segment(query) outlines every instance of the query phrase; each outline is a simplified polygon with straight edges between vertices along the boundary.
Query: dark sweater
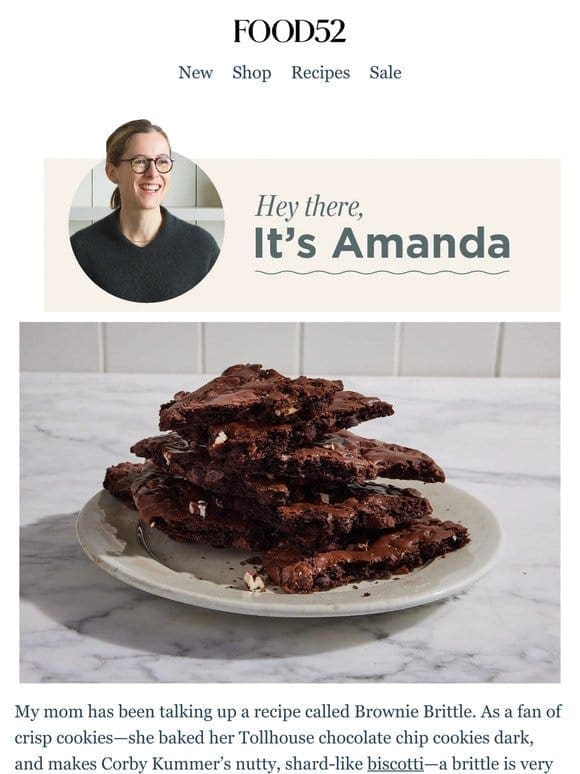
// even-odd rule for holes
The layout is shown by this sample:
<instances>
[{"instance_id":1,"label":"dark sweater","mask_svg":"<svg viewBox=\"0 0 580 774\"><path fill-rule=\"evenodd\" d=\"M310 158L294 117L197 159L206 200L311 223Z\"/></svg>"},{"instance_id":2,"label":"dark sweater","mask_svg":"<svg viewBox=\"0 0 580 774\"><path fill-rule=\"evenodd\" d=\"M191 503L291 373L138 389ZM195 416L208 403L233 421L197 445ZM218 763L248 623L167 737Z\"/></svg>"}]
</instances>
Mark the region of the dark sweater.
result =
<instances>
[{"instance_id":1,"label":"dark sweater","mask_svg":"<svg viewBox=\"0 0 580 774\"><path fill-rule=\"evenodd\" d=\"M126 238L120 228L118 211L74 234L71 239L71 245L78 262L83 270L94 283L107 292L117 297L136 302L159 302L179 296L197 285L212 268L219 254L219 249L212 235L200 227L185 222L175 217L162 207L164 222L160 231L153 241L144 247L137 247Z\"/></svg>"}]
</instances>

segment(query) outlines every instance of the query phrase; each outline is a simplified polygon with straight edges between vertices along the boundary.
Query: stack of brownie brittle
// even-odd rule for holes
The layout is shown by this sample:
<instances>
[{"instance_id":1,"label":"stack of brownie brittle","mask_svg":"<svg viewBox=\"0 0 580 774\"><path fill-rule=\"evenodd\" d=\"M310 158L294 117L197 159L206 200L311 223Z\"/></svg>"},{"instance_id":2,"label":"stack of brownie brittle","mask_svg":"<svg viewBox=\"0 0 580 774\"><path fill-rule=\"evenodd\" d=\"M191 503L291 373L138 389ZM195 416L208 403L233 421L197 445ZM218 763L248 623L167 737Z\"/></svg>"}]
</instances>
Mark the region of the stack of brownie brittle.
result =
<instances>
[{"instance_id":1,"label":"stack of brownie brittle","mask_svg":"<svg viewBox=\"0 0 580 774\"><path fill-rule=\"evenodd\" d=\"M385 578L415 569L433 558L464 546L469 540L465 526L433 518L430 502L413 488L401 488L373 480L379 477L430 482L444 482L444 473L430 457L420 451L358 436L346 430L364 421L393 414L390 403L343 389L342 382L302 376L292 379L257 365L235 365L195 392L179 392L160 409L160 428L165 434L140 440L130 450L145 460L144 464L122 463L107 470L104 487L139 512L140 520L176 540L259 552L265 576L290 594L324 590L359 580Z\"/></svg>"}]
</instances>

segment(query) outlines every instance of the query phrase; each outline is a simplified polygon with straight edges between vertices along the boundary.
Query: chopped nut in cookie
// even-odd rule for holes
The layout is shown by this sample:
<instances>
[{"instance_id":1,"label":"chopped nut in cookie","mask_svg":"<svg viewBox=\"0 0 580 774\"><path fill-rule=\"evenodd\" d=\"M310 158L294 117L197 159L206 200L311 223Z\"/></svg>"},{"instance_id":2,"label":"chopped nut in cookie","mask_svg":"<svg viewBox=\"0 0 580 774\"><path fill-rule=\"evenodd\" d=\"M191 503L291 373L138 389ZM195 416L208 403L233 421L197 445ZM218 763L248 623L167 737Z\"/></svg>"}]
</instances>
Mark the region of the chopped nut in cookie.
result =
<instances>
[{"instance_id":1,"label":"chopped nut in cookie","mask_svg":"<svg viewBox=\"0 0 580 774\"><path fill-rule=\"evenodd\" d=\"M213 447L221 445L227 441L228 437L226 433L222 430L218 434L215 438L213 443Z\"/></svg>"},{"instance_id":2,"label":"chopped nut in cookie","mask_svg":"<svg viewBox=\"0 0 580 774\"><path fill-rule=\"evenodd\" d=\"M243 579L246 585L250 591L261 591L265 590L265 585L264 580L258 572L254 574L248 571L244 575Z\"/></svg>"}]
</instances>

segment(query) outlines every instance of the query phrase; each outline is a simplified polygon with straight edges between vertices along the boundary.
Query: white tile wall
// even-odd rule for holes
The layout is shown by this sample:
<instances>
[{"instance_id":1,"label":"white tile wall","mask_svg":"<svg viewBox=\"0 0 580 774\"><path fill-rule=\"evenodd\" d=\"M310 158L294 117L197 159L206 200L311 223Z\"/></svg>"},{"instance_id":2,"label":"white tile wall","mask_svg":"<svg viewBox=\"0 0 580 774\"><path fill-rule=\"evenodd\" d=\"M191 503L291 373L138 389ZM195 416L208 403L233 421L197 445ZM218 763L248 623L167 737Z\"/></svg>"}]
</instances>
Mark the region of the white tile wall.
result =
<instances>
[{"instance_id":1,"label":"white tile wall","mask_svg":"<svg viewBox=\"0 0 580 774\"><path fill-rule=\"evenodd\" d=\"M221 207L221 201L218 193L210 178L207 175L199 166L197 166L196 183L196 202L198 206L217 208Z\"/></svg>"},{"instance_id":2,"label":"white tile wall","mask_svg":"<svg viewBox=\"0 0 580 774\"><path fill-rule=\"evenodd\" d=\"M560 373L560 344L559 337L554 336L553 323L513 323L504 327L498 360L499 376L528 377L541 376L547 373Z\"/></svg>"},{"instance_id":3,"label":"white tile wall","mask_svg":"<svg viewBox=\"0 0 580 774\"><path fill-rule=\"evenodd\" d=\"M115 186L106 176L104 162L94 167L91 172L92 178L92 206L109 207L110 203L110 198Z\"/></svg>"},{"instance_id":4,"label":"white tile wall","mask_svg":"<svg viewBox=\"0 0 580 774\"><path fill-rule=\"evenodd\" d=\"M79 206L88 207L93 205L93 171L91 170L80 183L78 187L72 203L73 208ZM102 165L103 174L104 176L104 164Z\"/></svg>"},{"instance_id":5,"label":"white tile wall","mask_svg":"<svg viewBox=\"0 0 580 774\"><path fill-rule=\"evenodd\" d=\"M106 371L130 373L194 373L201 371L201 348L200 323L194 324L166 323L104 323L103 330L104 366Z\"/></svg>"},{"instance_id":6,"label":"white tile wall","mask_svg":"<svg viewBox=\"0 0 580 774\"><path fill-rule=\"evenodd\" d=\"M21 367L23 371L215 373L234 362L259 362L287 373L429 376L522 376L559 377L560 325L555 323L237 323L21 323Z\"/></svg>"},{"instance_id":7,"label":"white tile wall","mask_svg":"<svg viewBox=\"0 0 580 774\"><path fill-rule=\"evenodd\" d=\"M400 345L400 363L399 374L406 376L493 376L495 372L496 356L498 344L499 324L485 323L407 323L402 325Z\"/></svg>"},{"instance_id":8,"label":"white tile wall","mask_svg":"<svg viewBox=\"0 0 580 774\"><path fill-rule=\"evenodd\" d=\"M74 323L40 323L22 323L20 329L20 366L22 371L56 371L99 372L103 370L103 354L100 324Z\"/></svg>"},{"instance_id":9,"label":"white tile wall","mask_svg":"<svg viewBox=\"0 0 580 774\"><path fill-rule=\"evenodd\" d=\"M395 356L397 336L397 325L393 323L305 323L303 335L303 368L306 373L333 374L350 373L371 375L393 373L395 365Z\"/></svg>"},{"instance_id":10,"label":"white tile wall","mask_svg":"<svg viewBox=\"0 0 580 774\"><path fill-rule=\"evenodd\" d=\"M299 326L295 323L204 323L205 369L208 373L220 372L233 363L244 362L259 362L286 373L292 373L300 370L298 349L299 343Z\"/></svg>"}]
</instances>

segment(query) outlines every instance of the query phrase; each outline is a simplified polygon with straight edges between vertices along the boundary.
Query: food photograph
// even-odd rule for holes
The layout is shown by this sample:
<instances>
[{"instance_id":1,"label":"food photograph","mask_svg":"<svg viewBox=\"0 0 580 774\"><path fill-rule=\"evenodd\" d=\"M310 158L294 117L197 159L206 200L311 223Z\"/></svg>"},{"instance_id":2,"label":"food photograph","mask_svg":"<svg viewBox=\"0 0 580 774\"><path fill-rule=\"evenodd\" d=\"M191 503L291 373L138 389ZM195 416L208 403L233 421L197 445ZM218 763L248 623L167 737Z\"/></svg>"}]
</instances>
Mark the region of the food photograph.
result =
<instances>
[{"instance_id":1,"label":"food photograph","mask_svg":"<svg viewBox=\"0 0 580 774\"><path fill-rule=\"evenodd\" d=\"M207 323L22 323L21 338L21 682L558 682L559 674L559 325L552 323Z\"/></svg>"}]
</instances>

